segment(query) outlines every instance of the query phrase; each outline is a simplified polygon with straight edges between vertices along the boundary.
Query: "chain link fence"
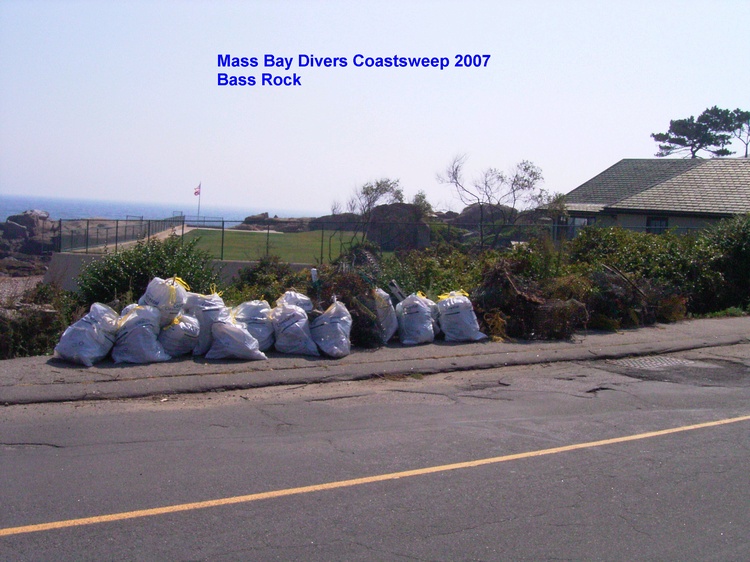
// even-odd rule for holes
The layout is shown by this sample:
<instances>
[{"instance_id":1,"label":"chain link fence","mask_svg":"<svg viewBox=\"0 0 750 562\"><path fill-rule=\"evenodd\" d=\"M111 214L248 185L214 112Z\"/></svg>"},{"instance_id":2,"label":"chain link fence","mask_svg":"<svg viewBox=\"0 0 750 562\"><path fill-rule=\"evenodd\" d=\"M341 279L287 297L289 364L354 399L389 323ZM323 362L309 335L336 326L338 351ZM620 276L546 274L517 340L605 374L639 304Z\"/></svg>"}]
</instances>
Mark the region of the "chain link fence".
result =
<instances>
[{"instance_id":1,"label":"chain link fence","mask_svg":"<svg viewBox=\"0 0 750 562\"><path fill-rule=\"evenodd\" d=\"M270 219L249 224L242 221L229 221L214 217L197 217L181 215L161 220L145 220L140 217L127 217L121 220L82 219L58 221L56 250L63 252L100 253L118 252L139 241L176 235L187 241L197 239L196 246L206 251L214 258L225 260L256 260L264 256L274 255L293 263L328 263L345 253L355 244L366 240L377 246L384 252L425 248L440 242L463 245L467 248L483 248L504 247L536 237L550 235L550 227L543 225L508 226L485 225L479 230L476 224L450 224L439 222L391 222L375 221L365 222L349 219L341 221L323 221L316 219Z\"/></svg>"},{"instance_id":2,"label":"chain link fence","mask_svg":"<svg viewBox=\"0 0 750 562\"><path fill-rule=\"evenodd\" d=\"M389 222L377 221L363 222L354 220L326 221L315 219L269 219L248 224L242 221L229 221L215 217L194 217L181 215L161 220L144 220L140 217L128 217L123 220L59 220L58 250L66 252L101 253L117 252L138 241L177 235L185 241L197 240L196 246L217 259L226 260L254 261L271 254L291 263L329 263L348 251L355 244L365 240L377 246L384 252L391 252L424 248L442 243L459 246L467 250L506 248L538 238L549 238L556 242L572 239L582 227L571 225L535 224L528 225L470 224L435 222ZM693 231L689 229L671 229L681 234Z\"/></svg>"},{"instance_id":3,"label":"chain link fence","mask_svg":"<svg viewBox=\"0 0 750 562\"><path fill-rule=\"evenodd\" d=\"M185 216L179 215L170 218L158 220L145 220L141 217L129 216L122 220L92 219L58 220L58 226L57 251L66 252L101 253L116 252L139 240L147 240L153 237L163 237L173 234L183 236L185 228Z\"/></svg>"}]
</instances>

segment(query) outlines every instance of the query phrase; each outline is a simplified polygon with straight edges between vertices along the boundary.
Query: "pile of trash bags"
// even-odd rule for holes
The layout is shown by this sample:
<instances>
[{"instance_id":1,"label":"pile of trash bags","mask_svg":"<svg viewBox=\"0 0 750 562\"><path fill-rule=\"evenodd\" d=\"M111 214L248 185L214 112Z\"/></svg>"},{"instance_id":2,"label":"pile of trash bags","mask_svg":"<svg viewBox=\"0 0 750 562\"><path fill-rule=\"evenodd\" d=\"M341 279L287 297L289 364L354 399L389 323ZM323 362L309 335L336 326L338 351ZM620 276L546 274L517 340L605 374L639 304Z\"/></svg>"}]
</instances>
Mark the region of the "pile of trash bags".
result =
<instances>
[{"instance_id":1,"label":"pile of trash bags","mask_svg":"<svg viewBox=\"0 0 750 562\"><path fill-rule=\"evenodd\" d=\"M272 348L281 353L342 358L351 353L352 317L344 303L333 297L331 305L324 312L316 311L310 298L293 290L285 292L272 308L266 300L253 300L228 308L217 291L207 295L190 292L186 283L177 277L165 279L154 277L137 303L128 306L119 314L103 303L93 303L88 314L65 330L55 350L57 357L89 367L111 355L113 362L141 364L168 361L174 357L186 355L203 356L208 359L266 360L266 352ZM394 307L389 294L376 287L369 296L378 337L384 345L397 335L403 345L414 345L432 342L442 331L447 341L477 341L487 338L480 330L471 303L463 290L441 295L436 304L419 292L408 296Z\"/></svg>"},{"instance_id":2,"label":"pile of trash bags","mask_svg":"<svg viewBox=\"0 0 750 562\"><path fill-rule=\"evenodd\" d=\"M485 340L487 336L480 331L475 313L467 294L462 291L454 291L439 296L437 304L421 293L411 294L396 305L395 310L397 318L399 339L403 345L414 345L433 342L436 337L442 333L446 341L457 342L468 342Z\"/></svg>"}]
</instances>

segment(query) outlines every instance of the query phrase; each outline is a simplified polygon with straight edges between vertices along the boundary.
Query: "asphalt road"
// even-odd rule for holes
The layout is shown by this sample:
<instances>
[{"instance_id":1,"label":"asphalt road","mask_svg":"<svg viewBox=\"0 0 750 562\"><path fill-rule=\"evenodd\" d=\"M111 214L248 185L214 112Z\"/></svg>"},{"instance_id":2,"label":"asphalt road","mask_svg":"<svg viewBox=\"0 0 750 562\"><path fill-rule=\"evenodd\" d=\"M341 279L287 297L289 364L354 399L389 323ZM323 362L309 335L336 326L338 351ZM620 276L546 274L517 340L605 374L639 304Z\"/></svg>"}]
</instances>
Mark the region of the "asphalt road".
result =
<instances>
[{"instance_id":1,"label":"asphalt road","mask_svg":"<svg viewBox=\"0 0 750 562\"><path fill-rule=\"evenodd\" d=\"M616 361L553 364L434 375L131 400L0 407L0 560L327 560L748 560L750 549L750 344L663 356L641 364Z\"/></svg>"}]
</instances>

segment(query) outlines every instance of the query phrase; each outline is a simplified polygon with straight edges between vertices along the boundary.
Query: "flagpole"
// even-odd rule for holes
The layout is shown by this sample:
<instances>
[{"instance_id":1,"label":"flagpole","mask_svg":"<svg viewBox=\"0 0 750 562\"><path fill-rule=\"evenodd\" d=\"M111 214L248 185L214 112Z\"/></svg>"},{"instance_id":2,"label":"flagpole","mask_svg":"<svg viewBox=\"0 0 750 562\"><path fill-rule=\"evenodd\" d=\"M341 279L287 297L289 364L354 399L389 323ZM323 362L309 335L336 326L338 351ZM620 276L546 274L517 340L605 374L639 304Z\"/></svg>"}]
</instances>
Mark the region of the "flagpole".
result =
<instances>
[{"instance_id":1,"label":"flagpole","mask_svg":"<svg viewBox=\"0 0 750 562\"><path fill-rule=\"evenodd\" d=\"M201 194L201 190L202 182L199 182L199 186L194 190L196 196L197 194L198 198L198 206L197 219L199 222L200 218L200 212Z\"/></svg>"}]
</instances>

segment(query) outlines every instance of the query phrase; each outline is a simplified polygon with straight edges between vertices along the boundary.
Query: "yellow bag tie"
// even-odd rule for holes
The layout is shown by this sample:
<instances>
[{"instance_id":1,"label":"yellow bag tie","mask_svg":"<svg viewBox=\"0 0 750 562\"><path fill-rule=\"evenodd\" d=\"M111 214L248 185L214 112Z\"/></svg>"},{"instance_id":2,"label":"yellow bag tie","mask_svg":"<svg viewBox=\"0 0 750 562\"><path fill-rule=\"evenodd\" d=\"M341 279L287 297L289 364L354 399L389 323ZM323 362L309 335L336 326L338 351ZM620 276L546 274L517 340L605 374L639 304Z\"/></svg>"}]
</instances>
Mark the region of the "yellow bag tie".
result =
<instances>
[{"instance_id":1,"label":"yellow bag tie","mask_svg":"<svg viewBox=\"0 0 750 562\"><path fill-rule=\"evenodd\" d=\"M448 293L441 294L438 298L439 301L449 298L453 296L462 296L469 297L469 294L465 291L462 289L457 290L459 291L452 291Z\"/></svg>"},{"instance_id":2,"label":"yellow bag tie","mask_svg":"<svg viewBox=\"0 0 750 562\"><path fill-rule=\"evenodd\" d=\"M119 329L136 310L144 308L140 305L138 305L132 309L123 317L119 318L117 324L117 328Z\"/></svg>"},{"instance_id":3,"label":"yellow bag tie","mask_svg":"<svg viewBox=\"0 0 750 562\"><path fill-rule=\"evenodd\" d=\"M209 297L213 294L215 294L220 297L223 295L223 291L218 291L217 288L216 284L211 284L209 287L209 294L201 294L199 293L200 296L205 297Z\"/></svg>"},{"instance_id":4,"label":"yellow bag tie","mask_svg":"<svg viewBox=\"0 0 750 562\"><path fill-rule=\"evenodd\" d=\"M169 302L168 300L170 306L174 305L176 301L176 286L181 286L187 291L191 290L189 286L184 280L176 276L174 276L166 280L166 283L169 289Z\"/></svg>"},{"instance_id":5,"label":"yellow bag tie","mask_svg":"<svg viewBox=\"0 0 750 562\"><path fill-rule=\"evenodd\" d=\"M176 276L172 276L171 281L175 284L177 284L183 287L186 291L190 291L190 286L181 278Z\"/></svg>"}]
</instances>

